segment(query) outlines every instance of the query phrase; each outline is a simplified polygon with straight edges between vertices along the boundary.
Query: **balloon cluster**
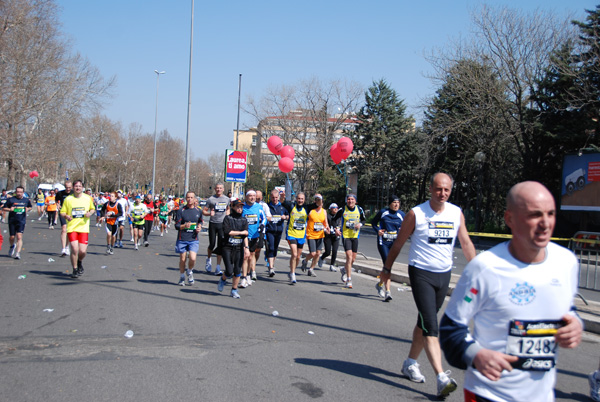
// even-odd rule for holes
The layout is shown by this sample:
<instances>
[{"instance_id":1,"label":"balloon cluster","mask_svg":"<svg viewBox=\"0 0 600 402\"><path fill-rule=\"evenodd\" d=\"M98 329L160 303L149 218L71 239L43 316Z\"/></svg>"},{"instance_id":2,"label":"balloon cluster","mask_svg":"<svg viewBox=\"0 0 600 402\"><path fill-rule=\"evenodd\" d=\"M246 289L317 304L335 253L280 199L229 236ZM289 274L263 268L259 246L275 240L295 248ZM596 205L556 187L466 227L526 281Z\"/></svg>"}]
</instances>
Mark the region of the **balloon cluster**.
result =
<instances>
[{"instance_id":1,"label":"balloon cluster","mask_svg":"<svg viewBox=\"0 0 600 402\"><path fill-rule=\"evenodd\" d=\"M32 179L34 179L34 178L39 176L39 173L38 172L34 170L29 173L29 177Z\"/></svg>"},{"instance_id":2,"label":"balloon cluster","mask_svg":"<svg viewBox=\"0 0 600 402\"><path fill-rule=\"evenodd\" d=\"M353 151L353 143L351 139L347 137L341 137L338 142L333 144L330 149L330 155L333 161L337 165L343 160L347 159Z\"/></svg>"},{"instance_id":3,"label":"balloon cluster","mask_svg":"<svg viewBox=\"0 0 600 402\"><path fill-rule=\"evenodd\" d=\"M289 145L284 146L282 140L277 136L271 136L267 141L267 147L273 154L281 156L278 165L279 169L284 173L288 173L292 171L294 167L294 163L293 160L295 156L295 150Z\"/></svg>"}]
</instances>

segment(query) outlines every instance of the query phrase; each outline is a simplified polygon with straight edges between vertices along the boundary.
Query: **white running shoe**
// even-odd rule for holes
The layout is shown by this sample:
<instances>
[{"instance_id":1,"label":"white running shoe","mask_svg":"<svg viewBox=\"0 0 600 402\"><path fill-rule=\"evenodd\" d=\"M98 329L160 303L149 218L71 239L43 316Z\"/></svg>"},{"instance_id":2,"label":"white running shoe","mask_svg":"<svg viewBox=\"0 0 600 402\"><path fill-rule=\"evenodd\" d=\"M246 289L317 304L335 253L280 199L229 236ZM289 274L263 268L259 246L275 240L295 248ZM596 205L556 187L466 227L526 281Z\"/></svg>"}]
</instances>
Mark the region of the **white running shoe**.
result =
<instances>
[{"instance_id":1,"label":"white running shoe","mask_svg":"<svg viewBox=\"0 0 600 402\"><path fill-rule=\"evenodd\" d=\"M329 268L330 271L333 272L337 272L338 270L334 265L330 265Z\"/></svg>"},{"instance_id":2,"label":"white running shoe","mask_svg":"<svg viewBox=\"0 0 600 402\"><path fill-rule=\"evenodd\" d=\"M251 279L254 281L258 280L257 279L257 276L255 271L252 271L251 275Z\"/></svg>"},{"instance_id":3,"label":"white running shoe","mask_svg":"<svg viewBox=\"0 0 600 402\"><path fill-rule=\"evenodd\" d=\"M65 247L65 252L64 252L66 256L70 256L70 250L68 246L66 249Z\"/></svg>"},{"instance_id":4,"label":"white running shoe","mask_svg":"<svg viewBox=\"0 0 600 402\"><path fill-rule=\"evenodd\" d=\"M289 277L290 277L290 283L293 284L297 283L296 278L296 277L295 273L291 273Z\"/></svg>"},{"instance_id":5,"label":"white running shoe","mask_svg":"<svg viewBox=\"0 0 600 402\"><path fill-rule=\"evenodd\" d=\"M247 281L245 277L242 277L241 282L240 280L239 287L242 288L246 288L248 286Z\"/></svg>"},{"instance_id":6,"label":"white running shoe","mask_svg":"<svg viewBox=\"0 0 600 402\"><path fill-rule=\"evenodd\" d=\"M426 381L425 376L422 375L419 368L419 363L415 362L411 364L407 358L403 363L402 370L402 374L406 376L410 380L414 382L420 383L424 383Z\"/></svg>"},{"instance_id":7,"label":"white running shoe","mask_svg":"<svg viewBox=\"0 0 600 402\"><path fill-rule=\"evenodd\" d=\"M449 369L448 371L440 373L437 378L437 394L438 398L446 398L449 394L457 389L457 384L455 380L449 377L450 373Z\"/></svg>"},{"instance_id":8,"label":"white running shoe","mask_svg":"<svg viewBox=\"0 0 600 402\"><path fill-rule=\"evenodd\" d=\"M190 286L194 284L193 270L188 270L187 276L188 282Z\"/></svg>"},{"instance_id":9,"label":"white running shoe","mask_svg":"<svg viewBox=\"0 0 600 402\"><path fill-rule=\"evenodd\" d=\"M212 267L211 260L208 258L207 257L205 268L206 272L210 273L212 271Z\"/></svg>"},{"instance_id":10,"label":"white running shoe","mask_svg":"<svg viewBox=\"0 0 600 402\"><path fill-rule=\"evenodd\" d=\"M378 294L379 297L384 298L385 298L386 294L385 290L382 284L378 282L377 284L376 282L376 290Z\"/></svg>"}]
</instances>

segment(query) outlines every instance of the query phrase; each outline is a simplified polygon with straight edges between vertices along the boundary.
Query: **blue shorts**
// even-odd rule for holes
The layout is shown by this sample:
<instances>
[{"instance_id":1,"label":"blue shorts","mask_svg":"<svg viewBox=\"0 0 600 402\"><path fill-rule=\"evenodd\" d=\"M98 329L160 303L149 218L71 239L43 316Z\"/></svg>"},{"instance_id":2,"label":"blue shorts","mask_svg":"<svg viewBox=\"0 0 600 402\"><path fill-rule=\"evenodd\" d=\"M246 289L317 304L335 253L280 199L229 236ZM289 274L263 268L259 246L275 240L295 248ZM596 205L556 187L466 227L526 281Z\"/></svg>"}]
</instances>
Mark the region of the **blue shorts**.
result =
<instances>
[{"instance_id":1,"label":"blue shorts","mask_svg":"<svg viewBox=\"0 0 600 402\"><path fill-rule=\"evenodd\" d=\"M182 254L188 251L191 252L197 253L199 249L199 241L178 241L180 240L176 241L175 250L177 253Z\"/></svg>"},{"instance_id":2,"label":"blue shorts","mask_svg":"<svg viewBox=\"0 0 600 402\"><path fill-rule=\"evenodd\" d=\"M38 202L37 205L38 206L43 206L46 204L44 202L40 202L42 203Z\"/></svg>"},{"instance_id":3,"label":"blue shorts","mask_svg":"<svg viewBox=\"0 0 600 402\"><path fill-rule=\"evenodd\" d=\"M305 244L306 240L306 238L305 237L301 238L297 238L289 236L287 236L287 240L292 244L296 244L300 246L302 246Z\"/></svg>"}]
</instances>

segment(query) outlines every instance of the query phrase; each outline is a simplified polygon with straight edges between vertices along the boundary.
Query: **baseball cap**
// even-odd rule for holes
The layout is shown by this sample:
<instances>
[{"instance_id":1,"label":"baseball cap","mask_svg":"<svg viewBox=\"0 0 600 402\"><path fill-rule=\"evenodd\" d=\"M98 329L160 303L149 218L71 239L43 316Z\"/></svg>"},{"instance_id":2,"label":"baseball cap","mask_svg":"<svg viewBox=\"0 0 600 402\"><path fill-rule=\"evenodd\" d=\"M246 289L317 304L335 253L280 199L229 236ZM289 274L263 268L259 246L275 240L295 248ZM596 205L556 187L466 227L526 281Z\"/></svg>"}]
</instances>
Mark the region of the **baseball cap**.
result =
<instances>
[{"instance_id":1,"label":"baseball cap","mask_svg":"<svg viewBox=\"0 0 600 402\"><path fill-rule=\"evenodd\" d=\"M243 202L239 199L237 198L233 198L231 202L231 206L234 207L238 205L243 205Z\"/></svg>"},{"instance_id":2,"label":"baseball cap","mask_svg":"<svg viewBox=\"0 0 600 402\"><path fill-rule=\"evenodd\" d=\"M332 203L331 205L330 203L329 209L338 208L339 208L337 204L336 203Z\"/></svg>"},{"instance_id":3,"label":"baseball cap","mask_svg":"<svg viewBox=\"0 0 600 402\"><path fill-rule=\"evenodd\" d=\"M321 199L322 201L323 197L319 194L317 194L313 197L316 199Z\"/></svg>"},{"instance_id":4,"label":"baseball cap","mask_svg":"<svg viewBox=\"0 0 600 402\"><path fill-rule=\"evenodd\" d=\"M115 192L117 193L120 194L118 193L123 194L123 191L119 189Z\"/></svg>"}]
</instances>

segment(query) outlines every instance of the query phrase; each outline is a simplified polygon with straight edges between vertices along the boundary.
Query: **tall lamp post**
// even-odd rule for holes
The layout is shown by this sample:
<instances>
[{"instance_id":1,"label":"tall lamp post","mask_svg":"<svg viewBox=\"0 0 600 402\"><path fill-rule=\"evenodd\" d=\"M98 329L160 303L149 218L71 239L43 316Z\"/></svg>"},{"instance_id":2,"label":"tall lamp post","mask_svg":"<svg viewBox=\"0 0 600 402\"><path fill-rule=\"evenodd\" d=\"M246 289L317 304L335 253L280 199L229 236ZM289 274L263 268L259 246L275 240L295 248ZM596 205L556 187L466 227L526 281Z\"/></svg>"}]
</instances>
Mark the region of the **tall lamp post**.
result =
<instances>
[{"instance_id":1,"label":"tall lamp post","mask_svg":"<svg viewBox=\"0 0 600 402\"><path fill-rule=\"evenodd\" d=\"M167 72L163 71L153 70L157 74L156 89L156 97L155 116L154 139L153 163L152 180L152 196L156 195L155 194L155 186L156 164L156 160L157 138L157 126L158 104L159 82L159 78L161 74L165 74Z\"/></svg>"}]
</instances>

